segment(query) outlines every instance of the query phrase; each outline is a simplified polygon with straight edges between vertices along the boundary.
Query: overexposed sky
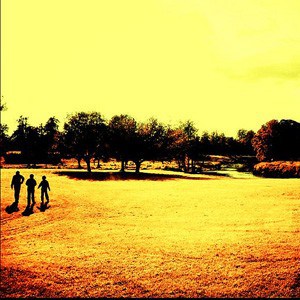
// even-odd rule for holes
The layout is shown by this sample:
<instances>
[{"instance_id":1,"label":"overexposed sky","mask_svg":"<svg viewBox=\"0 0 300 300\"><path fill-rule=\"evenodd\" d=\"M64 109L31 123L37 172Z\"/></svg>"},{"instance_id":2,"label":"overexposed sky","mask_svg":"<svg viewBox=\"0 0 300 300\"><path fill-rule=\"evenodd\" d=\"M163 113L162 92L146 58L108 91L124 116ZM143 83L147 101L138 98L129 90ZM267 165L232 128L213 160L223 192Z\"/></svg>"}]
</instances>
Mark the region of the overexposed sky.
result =
<instances>
[{"instance_id":1,"label":"overexposed sky","mask_svg":"<svg viewBox=\"0 0 300 300\"><path fill-rule=\"evenodd\" d=\"M67 114L79 111L99 111L108 119L116 114L126 113L144 122L150 117L155 117L166 123L193 120L200 133L205 130L223 132L229 136L235 136L239 128L258 130L261 125L272 119L293 119L300 122L300 0L94 0L1 0L1 22L1 94L8 108L2 115L2 122L8 124L11 131L15 129L20 115L29 116L29 123L36 126L54 115L63 123Z\"/></svg>"}]
</instances>

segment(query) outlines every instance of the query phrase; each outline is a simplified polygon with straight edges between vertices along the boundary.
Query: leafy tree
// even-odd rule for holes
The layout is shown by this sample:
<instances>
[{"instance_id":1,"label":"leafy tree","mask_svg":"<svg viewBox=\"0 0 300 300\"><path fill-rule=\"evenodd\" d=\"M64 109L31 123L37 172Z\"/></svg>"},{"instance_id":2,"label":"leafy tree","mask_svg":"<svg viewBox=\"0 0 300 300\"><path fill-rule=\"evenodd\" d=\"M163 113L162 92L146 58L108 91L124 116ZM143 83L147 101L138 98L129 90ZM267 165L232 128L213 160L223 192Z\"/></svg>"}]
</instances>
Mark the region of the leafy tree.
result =
<instances>
[{"instance_id":1,"label":"leafy tree","mask_svg":"<svg viewBox=\"0 0 300 300\"><path fill-rule=\"evenodd\" d=\"M148 160L163 160L167 158L167 150L168 142L166 134L167 130L165 126L156 119L152 118L147 122L138 124L136 132L133 139L134 143L133 147L131 149L130 158L135 163L137 174L140 170L140 167L143 161Z\"/></svg>"},{"instance_id":2,"label":"leafy tree","mask_svg":"<svg viewBox=\"0 0 300 300\"><path fill-rule=\"evenodd\" d=\"M274 135L274 160L298 160L300 157L300 123L293 120L289 120L283 119L278 124L277 130Z\"/></svg>"},{"instance_id":3,"label":"leafy tree","mask_svg":"<svg viewBox=\"0 0 300 300\"><path fill-rule=\"evenodd\" d=\"M23 159L26 160L27 156L28 149L29 147L27 137L28 120L28 118L21 115L17 121L18 122L17 129L12 133L11 138L11 146L14 150L18 150L21 151Z\"/></svg>"},{"instance_id":4,"label":"leafy tree","mask_svg":"<svg viewBox=\"0 0 300 300\"><path fill-rule=\"evenodd\" d=\"M252 145L256 153L256 156L259 161L286 160L294 160L299 159L300 155L300 123L292 120L281 120L279 123L278 120L270 120L259 129L252 140Z\"/></svg>"},{"instance_id":5,"label":"leafy tree","mask_svg":"<svg viewBox=\"0 0 300 300\"><path fill-rule=\"evenodd\" d=\"M239 154L250 155L254 155L254 150L252 144L252 140L255 134L256 133L252 130L248 130L250 131L243 129L239 129L237 135L237 141L239 145L238 148L239 148L238 150Z\"/></svg>"},{"instance_id":6,"label":"leafy tree","mask_svg":"<svg viewBox=\"0 0 300 300\"><path fill-rule=\"evenodd\" d=\"M94 112L88 113L84 112L80 112L73 115L69 115L64 125L64 142L67 149L70 155L77 158L80 166L80 160L84 159L87 165L87 171L91 173L91 167L90 163L91 159L95 154L97 149L101 146L102 140L102 133L106 130L106 126L105 121L100 113Z\"/></svg>"},{"instance_id":7,"label":"leafy tree","mask_svg":"<svg viewBox=\"0 0 300 300\"><path fill-rule=\"evenodd\" d=\"M126 163L130 160L132 150L136 145L137 136L136 138L137 127L137 123L133 117L126 115L120 114L122 115L116 115L112 117L108 124L109 130L109 144L111 156L115 158L119 161L121 161L121 172L124 172Z\"/></svg>"},{"instance_id":8,"label":"leafy tree","mask_svg":"<svg viewBox=\"0 0 300 300\"><path fill-rule=\"evenodd\" d=\"M8 132L8 126L5 124L0 124L0 156L3 156L5 154L8 147L9 139L7 132Z\"/></svg>"},{"instance_id":9,"label":"leafy tree","mask_svg":"<svg viewBox=\"0 0 300 300\"><path fill-rule=\"evenodd\" d=\"M6 103L5 103L2 101L3 97L4 96L1 96L0 103L0 112L3 111L5 111L7 108Z\"/></svg>"},{"instance_id":10,"label":"leafy tree","mask_svg":"<svg viewBox=\"0 0 300 300\"><path fill-rule=\"evenodd\" d=\"M0 156L2 156L5 154L8 147L9 142L9 138L7 134L8 132L8 127L7 125L0 122ZM0 119L1 121L1 117L2 111L5 111L6 109L6 104L1 101L0 104Z\"/></svg>"},{"instance_id":11,"label":"leafy tree","mask_svg":"<svg viewBox=\"0 0 300 300\"><path fill-rule=\"evenodd\" d=\"M43 149L45 154L46 162L50 162L54 163L57 162L57 155L60 151L60 139L61 135L58 128L59 128L59 120L54 117L50 117L43 127L42 125L41 127L43 147Z\"/></svg>"},{"instance_id":12,"label":"leafy tree","mask_svg":"<svg viewBox=\"0 0 300 300\"><path fill-rule=\"evenodd\" d=\"M187 121L183 123L180 123L179 127L172 131L172 135L174 142L172 148L172 150L174 157L178 163L180 169L182 167L185 172L189 172L190 170L194 171L194 162L198 159L199 155L200 147L200 141L197 135L197 130L192 121Z\"/></svg>"},{"instance_id":13,"label":"leafy tree","mask_svg":"<svg viewBox=\"0 0 300 300\"><path fill-rule=\"evenodd\" d=\"M32 126L28 124L28 117L19 116L21 117L17 120L18 124L16 129L11 136L11 146L15 149L21 151L22 155L22 160L27 163L28 167L32 164L34 165L44 159L43 145L41 135L42 137L41 129L37 127Z\"/></svg>"},{"instance_id":14,"label":"leafy tree","mask_svg":"<svg viewBox=\"0 0 300 300\"><path fill-rule=\"evenodd\" d=\"M213 131L210 136L211 148L211 152L214 154L218 154L220 155L225 153L226 151L226 138L224 134L225 133L218 133L217 131Z\"/></svg>"}]
</instances>

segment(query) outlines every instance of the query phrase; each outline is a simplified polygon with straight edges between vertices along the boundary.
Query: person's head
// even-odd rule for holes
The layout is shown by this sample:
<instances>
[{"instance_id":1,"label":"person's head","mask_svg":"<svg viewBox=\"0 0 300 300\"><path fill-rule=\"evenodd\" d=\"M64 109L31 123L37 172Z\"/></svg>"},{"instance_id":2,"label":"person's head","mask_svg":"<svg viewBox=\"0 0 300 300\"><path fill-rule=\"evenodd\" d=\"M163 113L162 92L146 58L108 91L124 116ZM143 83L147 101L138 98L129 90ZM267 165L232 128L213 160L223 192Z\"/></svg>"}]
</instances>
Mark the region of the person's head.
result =
<instances>
[{"instance_id":1,"label":"person's head","mask_svg":"<svg viewBox=\"0 0 300 300\"><path fill-rule=\"evenodd\" d=\"M30 174L30 178L33 179L34 177L34 175L32 174Z\"/></svg>"},{"instance_id":2,"label":"person's head","mask_svg":"<svg viewBox=\"0 0 300 300\"><path fill-rule=\"evenodd\" d=\"M46 180L46 176L42 176L42 179L45 180Z\"/></svg>"},{"instance_id":3,"label":"person's head","mask_svg":"<svg viewBox=\"0 0 300 300\"><path fill-rule=\"evenodd\" d=\"M16 171L16 175L19 175L21 173L18 171Z\"/></svg>"}]
</instances>

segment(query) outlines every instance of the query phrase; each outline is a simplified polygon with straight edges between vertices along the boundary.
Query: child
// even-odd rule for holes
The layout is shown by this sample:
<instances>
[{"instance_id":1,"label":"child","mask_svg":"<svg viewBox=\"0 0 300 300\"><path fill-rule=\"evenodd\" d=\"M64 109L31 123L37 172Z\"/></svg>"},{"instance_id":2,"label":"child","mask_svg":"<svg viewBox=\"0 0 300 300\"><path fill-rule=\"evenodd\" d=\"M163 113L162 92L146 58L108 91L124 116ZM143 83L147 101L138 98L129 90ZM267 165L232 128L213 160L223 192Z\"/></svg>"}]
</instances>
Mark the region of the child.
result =
<instances>
[{"instance_id":1,"label":"child","mask_svg":"<svg viewBox=\"0 0 300 300\"><path fill-rule=\"evenodd\" d=\"M39 185L38 188L42 187L41 188L41 206L44 206L44 196L45 196L47 201L46 201L45 205L46 203L46 207L49 202L49 198L47 190L49 189L50 192L50 188L49 183L46 179L46 176L42 176L42 180Z\"/></svg>"}]
</instances>

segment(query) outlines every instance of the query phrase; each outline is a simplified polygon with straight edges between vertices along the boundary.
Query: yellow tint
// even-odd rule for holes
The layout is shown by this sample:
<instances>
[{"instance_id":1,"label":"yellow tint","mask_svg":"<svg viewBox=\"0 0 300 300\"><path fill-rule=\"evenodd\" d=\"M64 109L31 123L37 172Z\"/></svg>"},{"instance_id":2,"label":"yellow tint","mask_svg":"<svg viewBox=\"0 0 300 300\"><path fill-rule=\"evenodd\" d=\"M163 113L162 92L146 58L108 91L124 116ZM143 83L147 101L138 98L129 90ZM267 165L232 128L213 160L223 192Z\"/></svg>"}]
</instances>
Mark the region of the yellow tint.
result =
<instances>
[{"instance_id":1,"label":"yellow tint","mask_svg":"<svg viewBox=\"0 0 300 300\"><path fill-rule=\"evenodd\" d=\"M74 0L2 0L2 94L8 107L2 118L12 132L16 126L16 120L20 115L29 116L29 123L36 126L54 115L63 123L68 112L97 110L109 118L115 114L126 113L141 121L153 116L164 122L173 122L189 119L194 121L200 132L204 130L217 130L233 137L240 128L257 130L261 125L271 119L289 118L300 121L299 88L300 45L299 16L300 2L296 0L274 0L270 1L246 0L201 0L153 0L149 1L131 0L126 1Z\"/></svg>"}]
</instances>

